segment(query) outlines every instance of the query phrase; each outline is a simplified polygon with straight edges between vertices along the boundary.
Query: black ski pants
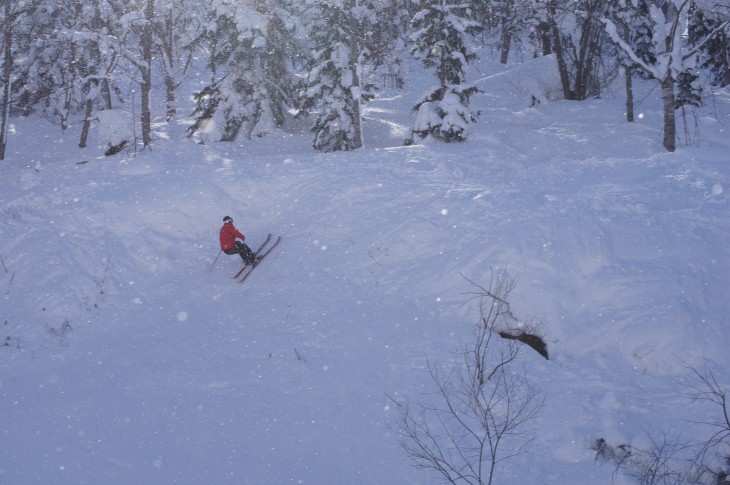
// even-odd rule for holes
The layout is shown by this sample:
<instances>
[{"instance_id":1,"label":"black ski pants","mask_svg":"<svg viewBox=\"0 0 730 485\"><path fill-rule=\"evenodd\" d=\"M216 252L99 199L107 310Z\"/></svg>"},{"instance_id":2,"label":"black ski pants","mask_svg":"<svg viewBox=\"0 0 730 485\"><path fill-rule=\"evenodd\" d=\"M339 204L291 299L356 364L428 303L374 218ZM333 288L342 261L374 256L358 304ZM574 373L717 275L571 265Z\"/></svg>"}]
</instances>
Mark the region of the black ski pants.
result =
<instances>
[{"instance_id":1,"label":"black ski pants","mask_svg":"<svg viewBox=\"0 0 730 485\"><path fill-rule=\"evenodd\" d=\"M229 255L239 254L242 259L244 263L253 263L254 258L255 256L253 251L244 243L236 240L236 247L223 251Z\"/></svg>"}]
</instances>

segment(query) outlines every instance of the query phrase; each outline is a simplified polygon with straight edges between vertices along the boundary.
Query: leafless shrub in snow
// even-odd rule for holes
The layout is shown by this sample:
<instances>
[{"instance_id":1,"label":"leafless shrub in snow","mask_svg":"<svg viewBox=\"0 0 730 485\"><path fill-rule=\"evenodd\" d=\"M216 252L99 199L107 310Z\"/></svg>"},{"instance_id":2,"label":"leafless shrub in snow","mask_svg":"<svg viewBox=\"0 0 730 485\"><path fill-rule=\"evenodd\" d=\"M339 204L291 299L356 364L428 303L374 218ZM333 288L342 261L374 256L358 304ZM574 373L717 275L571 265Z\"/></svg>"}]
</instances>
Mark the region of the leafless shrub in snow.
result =
<instances>
[{"instance_id":1,"label":"leafless shrub in snow","mask_svg":"<svg viewBox=\"0 0 730 485\"><path fill-rule=\"evenodd\" d=\"M692 443L669 437L665 432L661 439L650 438L651 446L647 449L632 448L627 445L611 446L601 438L595 442L596 458L616 463L616 472L620 471L635 478L640 485L673 485L677 484L722 485L730 484L728 477L730 470L730 412L727 394L714 373L706 364L703 370L687 365L690 375L687 385L689 390L684 394L691 402L709 404L714 410L714 414L707 412L708 419L691 419L686 421L694 427L700 426L710 429L708 438L697 443ZM695 415L705 415L702 410Z\"/></svg>"},{"instance_id":2,"label":"leafless shrub in snow","mask_svg":"<svg viewBox=\"0 0 730 485\"><path fill-rule=\"evenodd\" d=\"M715 411L706 419L692 419L686 420L694 426L700 426L709 430L708 438L695 445L696 452L693 462L693 467L700 476L711 476L716 484L730 483L728 476L730 472L730 408L727 392L718 380L716 375L706 362L702 370L689 365L686 366L690 373L688 384L688 392L684 395L693 402L707 404Z\"/></svg>"},{"instance_id":3,"label":"leafless shrub in snow","mask_svg":"<svg viewBox=\"0 0 730 485\"><path fill-rule=\"evenodd\" d=\"M429 470L448 483L491 484L495 481L497 464L524 452L531 441L529 422L538 417L543 407L542 391L530 382L527 372L519 363L519 351L523 344L519 340L499 338L498 332L503 326L503 319L510 313L508 297L516 282L503 271L493 275L489 289L481 288L474 296L479 302L479 324L475 326L474 337L471 343L463 345L454 362L444 365L428 362L428 368L436 389L432 401L411 406L406 403L397 402L399 413L396 430L399 434L402 448L417 467Z\"/></svg>"}]
</instances>

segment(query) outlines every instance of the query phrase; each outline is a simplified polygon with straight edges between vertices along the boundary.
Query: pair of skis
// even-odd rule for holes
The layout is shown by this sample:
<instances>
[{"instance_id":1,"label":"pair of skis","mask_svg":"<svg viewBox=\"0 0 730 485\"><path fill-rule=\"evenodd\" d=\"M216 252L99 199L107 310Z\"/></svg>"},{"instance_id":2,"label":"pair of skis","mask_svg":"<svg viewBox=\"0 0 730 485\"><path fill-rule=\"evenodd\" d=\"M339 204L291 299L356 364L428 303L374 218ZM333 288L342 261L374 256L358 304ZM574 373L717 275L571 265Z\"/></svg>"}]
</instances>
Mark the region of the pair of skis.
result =
<instances>
[{"instance_id":1,"label":"pair of skis","mask_svg":"<svg viewBox=\"0 0 730 485\"><path fill-rule=\"evenodd\" d=\"M254 253L255 257L253 263L245 263L243 267L235 274L234 279L238 279L240 276L239 282L243 283L261 262L281 241L281 236L278 236L271 246L269 244L272 239L270 232L265 240Z\"/></svg>"}]
</instances>

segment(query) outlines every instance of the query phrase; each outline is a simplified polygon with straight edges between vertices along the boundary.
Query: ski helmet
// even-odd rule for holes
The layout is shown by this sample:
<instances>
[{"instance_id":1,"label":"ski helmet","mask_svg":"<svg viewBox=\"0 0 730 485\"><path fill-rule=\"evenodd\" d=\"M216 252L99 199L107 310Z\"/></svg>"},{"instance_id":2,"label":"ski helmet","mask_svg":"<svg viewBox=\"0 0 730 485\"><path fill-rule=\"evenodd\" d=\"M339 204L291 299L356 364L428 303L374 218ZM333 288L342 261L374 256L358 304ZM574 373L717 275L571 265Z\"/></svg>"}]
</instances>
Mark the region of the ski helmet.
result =
<instances>
[{"instance_id":1,"label":"ski helmet","mask_svg":"<svg viewBox=\"0 0 730 485\"><path fill-rule=\"evenodd\" d=\"M225 216L223 219L224 222L231 222L234 220L229 216Z\"/></svg>"}]
</instances>

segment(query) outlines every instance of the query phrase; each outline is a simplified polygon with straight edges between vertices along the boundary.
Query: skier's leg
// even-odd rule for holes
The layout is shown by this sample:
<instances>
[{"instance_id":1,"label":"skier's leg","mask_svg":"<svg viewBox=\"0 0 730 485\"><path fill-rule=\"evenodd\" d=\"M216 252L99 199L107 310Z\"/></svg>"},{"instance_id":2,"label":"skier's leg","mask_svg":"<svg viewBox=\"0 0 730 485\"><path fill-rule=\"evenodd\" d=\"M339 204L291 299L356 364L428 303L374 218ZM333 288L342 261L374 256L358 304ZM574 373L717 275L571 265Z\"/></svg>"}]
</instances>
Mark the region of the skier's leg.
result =
<instances>
[{"instance_id":1,"label":"skier's leg","mask_svg":"<svg viewBox=\"0 0 730 485\"><path fill-rule=\"evenodd\" d=\"M254 254L252 250L244 243L236 241L236 248L237 252L240 256L242 258L243 262L249 264L253 263L254 259Z\"/></svg>"},{"instance_id":2,"label":"skier's leg","mask_svg":"<svg viewBox=\"0 0 730 485\"><path fill-rule=\"evenodd\" d=\"M244 254L245 252L245 258L250 264L254 262L255 258L255 254L254 253L249 246L244 243L242 243Z\"/></svg>"}]
</instances>

